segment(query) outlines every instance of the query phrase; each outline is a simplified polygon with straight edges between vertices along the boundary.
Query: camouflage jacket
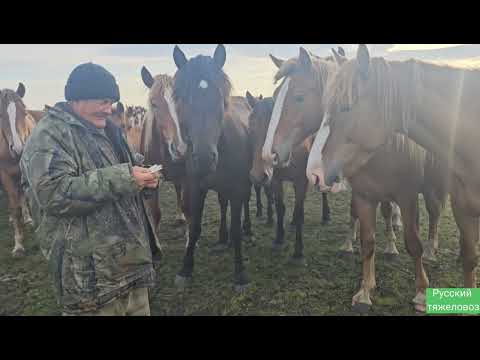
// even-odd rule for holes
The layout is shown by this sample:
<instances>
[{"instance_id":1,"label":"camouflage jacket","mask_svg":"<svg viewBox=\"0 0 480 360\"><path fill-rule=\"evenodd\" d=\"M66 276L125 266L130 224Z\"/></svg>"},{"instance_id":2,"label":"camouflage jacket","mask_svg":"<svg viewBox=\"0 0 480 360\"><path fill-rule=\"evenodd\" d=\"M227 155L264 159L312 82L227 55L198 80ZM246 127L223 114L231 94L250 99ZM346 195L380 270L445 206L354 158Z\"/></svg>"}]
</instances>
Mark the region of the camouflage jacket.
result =
<instances>
[{"instance_id":1,"label":"camouflage jacket","mask_svg":"<svg viewBox=\"0 0 480 360\"><path fill-rule=\"evenodd\" d=\"M99 131L88 122L73 115L65 103L59 103L53 108L48 106L46 115L35 127L25 146L20 163L23 187L31 210L35 228L35 237L49 263L59 304L68 312L96 310L100 306L135 287L153 285L154 277L151 248L155 250L158 242L143 202L143 196L132 177L132 165L137 165L129 149L123 132L109 120L104 132ZM117 136L117 141L111 141L112 136Z\"/></svg>"}]
</instances>

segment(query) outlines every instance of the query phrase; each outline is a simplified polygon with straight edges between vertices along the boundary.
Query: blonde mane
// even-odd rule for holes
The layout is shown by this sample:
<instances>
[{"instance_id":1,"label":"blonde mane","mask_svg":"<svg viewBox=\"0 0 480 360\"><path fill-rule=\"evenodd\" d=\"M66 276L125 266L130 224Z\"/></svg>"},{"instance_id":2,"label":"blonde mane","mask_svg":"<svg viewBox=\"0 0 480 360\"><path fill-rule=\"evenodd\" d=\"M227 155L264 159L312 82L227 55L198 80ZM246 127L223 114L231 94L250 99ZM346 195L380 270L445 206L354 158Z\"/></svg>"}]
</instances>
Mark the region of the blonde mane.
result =
<instances>
[{"instance_id":1,"label":"blonde mane","mask_svg":"<svg viewBox=\"0 0 480 360\"><path fill-rule=\"evenodd\" d=\"M319 91L323 92L326 86L328 77L337 70L337 65L332 57L322 58L310 53L312 62L312 74L314 77L316 87ZM291 75L297 71L299 71L300 64L298 64L298 58L294 58L286 61L284 63L274 76L275 83L282 79L284 79ZM275 91L273 97L275 99L278 92L281 87L280 85Z\"/></svg>"}]
</instances>

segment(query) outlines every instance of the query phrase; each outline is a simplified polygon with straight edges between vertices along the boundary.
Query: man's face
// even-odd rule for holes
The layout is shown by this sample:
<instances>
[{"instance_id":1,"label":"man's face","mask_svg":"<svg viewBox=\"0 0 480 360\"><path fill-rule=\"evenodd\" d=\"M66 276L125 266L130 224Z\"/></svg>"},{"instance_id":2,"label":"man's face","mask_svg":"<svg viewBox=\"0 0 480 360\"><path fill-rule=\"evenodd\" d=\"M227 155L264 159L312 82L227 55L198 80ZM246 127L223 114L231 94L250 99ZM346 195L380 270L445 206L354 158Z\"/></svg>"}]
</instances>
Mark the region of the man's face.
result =
<instances>
[{"instance_id":1,"label":"man's face","mask_svg":"<svg viewBox=\"0 0 480 360\"><path fill-rule=\"evenodd\" d=\"M84 100L76 101L72 102L72 107L75 112L83 118L90 122L97 128L102 129L106 127L106 118L112 113L112 109L113 101L110 99L104 99L100 100Z\"/></svg>"}]
</instances>

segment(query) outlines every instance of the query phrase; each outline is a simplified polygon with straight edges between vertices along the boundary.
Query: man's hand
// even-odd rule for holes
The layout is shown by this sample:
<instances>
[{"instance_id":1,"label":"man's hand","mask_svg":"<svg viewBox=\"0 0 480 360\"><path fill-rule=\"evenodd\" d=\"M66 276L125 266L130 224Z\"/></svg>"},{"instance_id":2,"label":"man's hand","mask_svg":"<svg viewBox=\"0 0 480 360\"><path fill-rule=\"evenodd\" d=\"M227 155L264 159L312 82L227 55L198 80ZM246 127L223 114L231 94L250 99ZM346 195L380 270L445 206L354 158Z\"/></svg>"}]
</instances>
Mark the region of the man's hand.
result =
<instances>
[{"instance_id":1,"label":"man's hand","mask_svg":"<svg viewBox=\"0 0 480 360\"><path fill-rule=\"evenodd\" d=\"M142 189L146 187L149 188L155 189L158 185L160 177L160 173L152 173L146 168L135 166L133 168L133 178L134 176L136 182L140 189Z\"/></svg>"}]
</instances>

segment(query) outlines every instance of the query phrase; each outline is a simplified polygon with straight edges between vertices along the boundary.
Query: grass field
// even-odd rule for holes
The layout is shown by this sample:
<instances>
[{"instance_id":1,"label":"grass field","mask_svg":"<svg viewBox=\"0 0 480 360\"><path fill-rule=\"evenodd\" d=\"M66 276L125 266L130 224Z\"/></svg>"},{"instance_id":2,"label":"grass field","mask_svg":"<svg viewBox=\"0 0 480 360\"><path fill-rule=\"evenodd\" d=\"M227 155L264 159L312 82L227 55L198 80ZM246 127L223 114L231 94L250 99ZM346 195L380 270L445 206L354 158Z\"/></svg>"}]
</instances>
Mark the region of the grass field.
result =
<instances>
[{"instance_id":1,"label":"grass field","mask_svg":"<svg viewBox=\"0 0 480 360\"><path fill-rule=\"evenodd\" d=\"M358 242L355 246L356 254L351 258L339 256L337 251L349 229L349 206L350 192L329 197L332 211L332 222L325 226L320 225L321 213L321 194L309 191L305 206L305 221L304 238L307 267L299 268L286 264L293 251L294 230L288 230L286 236L288 247L281 253L272 253L271 246L276 227L267 227L265 218L256 219L254 195L250 203L253 230L255 234L255 245L244 248L245 262L251 282L250 286L244 294L238 295L232 289L233 265L233 250L215 256L209 252L208 245L216 241L219 222L219 210L216 193L210 192L207 198L200 245L196 252L194 279L193 285L184 292L177 291L173 283L176 272L180 269L184 250L183 228L173 226L176 205L174 187L170 184L163 184L161 191L163 217L161 225L161 237L167 244L163 262L158 271L157 284L152 293L151 304L152 315L356 315L351 309L351 299L358 289L361 273L361 262L358 253ZM19 259L12 258L10 253L13 247L13 231L9 223L5 196L0 193L0 315L60 315L53 293L45 261L29 232L26 242L27 257ZM370 315L415 315L411 301L415 295L413 262L406 252L402 236L397 234L400 256L396 262L387 262L382 254L385 244L383 219L377 211L377 249L376 264L377 286ZM458 252L458 232L448 203L440 221L438 263L426 265L431 287L463 287L461 267L455 263ZM286 218L287 230L293 209L293 191L290 184L286 184L285 189L287 209ZM427 239L428 219L422 200L421 205L421 239Z\"/></svg>"}]
</instances>

